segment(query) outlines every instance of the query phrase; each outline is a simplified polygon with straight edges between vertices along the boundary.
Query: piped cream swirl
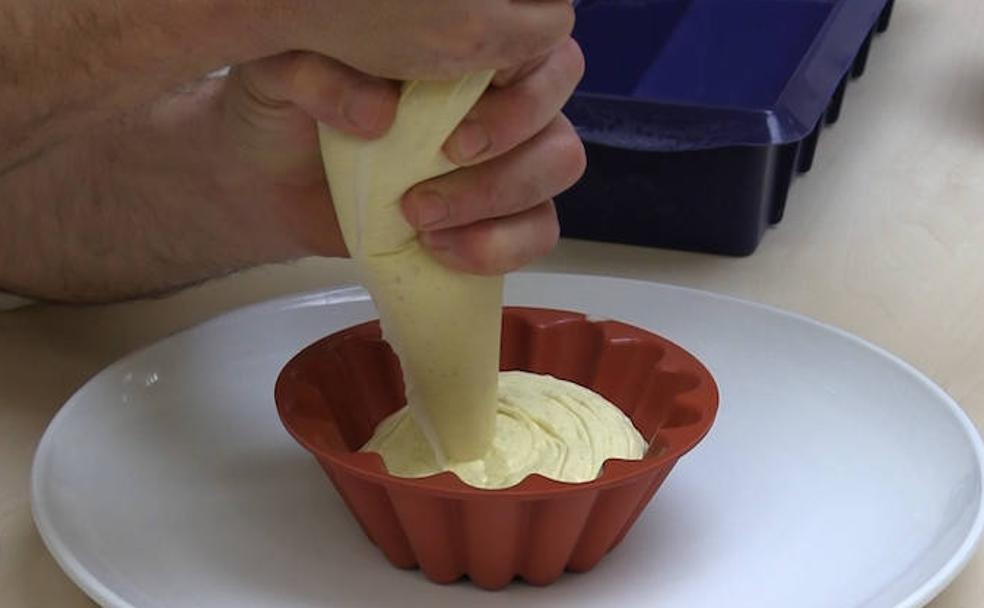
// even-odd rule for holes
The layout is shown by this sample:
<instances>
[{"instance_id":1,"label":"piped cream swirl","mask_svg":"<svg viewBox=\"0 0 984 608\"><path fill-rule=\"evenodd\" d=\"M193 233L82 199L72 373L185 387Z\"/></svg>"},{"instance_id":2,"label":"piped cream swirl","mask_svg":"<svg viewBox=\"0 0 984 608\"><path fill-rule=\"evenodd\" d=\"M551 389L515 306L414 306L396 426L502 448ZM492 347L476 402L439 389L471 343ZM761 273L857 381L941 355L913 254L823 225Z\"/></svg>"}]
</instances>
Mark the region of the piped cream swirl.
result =
<instances>
[{"instance_id":1,"label":"piped cream swirl","mask_svg":"<svg viewBox=\"0 0 984 608\"><path fill-rule=\"evenodd\" d=\"M500 489L516 485L529 475L534 473L563 482L586 482L596 478L604 462L610 458L641 459L647 448L645 441L627 417L615 406L594 391L573 383L548 376L519 371L501 372L499 377L498 398L492 446L482 459L450 463L442 469L427 440L405 407L382 422L362 450L380 453L390 474L419 479L449 469L470 486L488 489Z\"/></svg>"}]
</instances>

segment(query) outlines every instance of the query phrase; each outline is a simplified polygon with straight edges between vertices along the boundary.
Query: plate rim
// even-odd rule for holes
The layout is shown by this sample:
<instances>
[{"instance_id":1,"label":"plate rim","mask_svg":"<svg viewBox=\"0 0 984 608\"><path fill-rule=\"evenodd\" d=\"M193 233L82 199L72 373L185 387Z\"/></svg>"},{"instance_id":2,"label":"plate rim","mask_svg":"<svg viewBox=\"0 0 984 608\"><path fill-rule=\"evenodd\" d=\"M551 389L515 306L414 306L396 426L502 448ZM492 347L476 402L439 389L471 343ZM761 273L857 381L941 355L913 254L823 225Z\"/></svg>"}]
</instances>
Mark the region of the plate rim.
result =
<instances>
[{"instance_id":1,"label":"plate rim","mask_svg":"<svg viewBox=\"0 0 984 608\"><path fill-rule=\"evenodd\" d=\"M206 327L232 322L237 318L260 312L271 312L370 300L368 293L360 284L347 282L330 288L300 291L230 309L205 320L166 335L122 356L87 379L62 405L47 426L36 448L30 474L30 498L32 518L44 545L66 575L91 599L105 608L138 608L122 598L85 567L58 535L42 498L43 472L54 435L70 410L78 406L82 392L99 378L147 351ZM606 281L659 289L720 301L757 310L803 323L833 334L890 361L924 385L937 397L959 424L976 457L978 479L982 482L977 493L979 507L967 534L957 549L932 576L897 603L896 608L914 608L925 606L944 590L964 569L980 545L984 531L984 441L974 422L953 397L922 371L890 351L853 333L801 313L787 310L772 305L706 290L660 282L598 274L557 272L519 272L512 275L533 279L561 278L572 280Z\"/></svg>"}]
</instances>

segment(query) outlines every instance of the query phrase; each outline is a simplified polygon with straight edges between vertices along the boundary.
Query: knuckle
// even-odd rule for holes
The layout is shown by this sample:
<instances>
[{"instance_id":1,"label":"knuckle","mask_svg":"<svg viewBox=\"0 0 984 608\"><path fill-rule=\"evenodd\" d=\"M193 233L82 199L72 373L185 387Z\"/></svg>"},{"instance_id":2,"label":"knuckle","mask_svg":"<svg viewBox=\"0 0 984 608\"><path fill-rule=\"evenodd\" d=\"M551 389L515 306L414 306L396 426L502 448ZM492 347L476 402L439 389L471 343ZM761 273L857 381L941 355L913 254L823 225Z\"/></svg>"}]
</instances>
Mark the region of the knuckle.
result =
<instances>
[{"instance_id":1,"label":"knuckle","mask_svg":"<svg viewBox=\"0 0 984 608\"><path fill-rule=\"evenodd\" d=\"M512 115L507 118L511 119L515 119L516 122L528 122L536 120L536 108L545 106L546 99L544 94L535 86L533 82L527 79L518 82L512 86L509 92L510 102L509 108L503 108L510 110Z\"/></svg>"},{"instance_id":2,"label":"knuckle","mask_svg":"<svg viewBox=\"0 0 984 608\"><path fill-rule=\"evenodd\" d=\"M524 39L511 37L510 39L501 41L495 50L495 58L502 67L522 65L528 62L533 57L539 53L541 45L537 43L536 39Z\"/></svg>"},{"instance_id":3,"label":"knuckle","mask_svg":"<svg viewBox=\"0 0 984 608\"><path fill-rule=\"evenodd\" d=\"M564 52L568 55L570 62L570 69L575 82L579 82L583 77L586 69L586 61L583 51L578 43L573 38L569 38L564 46Z\"/></svg>"},{"instance_id":4,"label":"knuckle","mask_svg":"<svg viewBox=\"0 0 984 608\"><path fill-rule=\"evenodd\" d=\"M552 201L546 201L523 216L522 221L489 221L473 225L466 241L470 249L467 253L469 264L475 273L488 275L500 274L514 270L547 253L555 247L560 237L560 227Z\"/></svg>"},{"instance_id":5,"label":"knuckle","mask_svg":"<svg viewBox=\"0 0 984 608\"><path fill-rule=\"evenodd\" d=\"M458 18L452 27L446 28L443 46L445 53L449 59L468 64L487 59L489 55L495 53L495 24L486 11L467 11Z\"/></svg>"},{"instance_id":6,"label":"knuckle","mask_svg":"<svg viewBox=\"0 0 984 608\"><path fill-rule=\"evenodd\" d=\"M508 212L513 206L512 200L514 197L510 186L505 179L497 179L493 176L488 176L484 180L481 191L475 198L480 208L482 218L488 218L495 217Z\"/></svg>"},{"instance_id":7,"label":"knuckle","mask_svg":"<svg viewBox=\"0 0 984 608\"><path fill-rule=\"evenodd\" d=\"M445 192L448 204L448 216L447 225L456 226L465 226L480 219L485 208L488 204L489 193L483 188L477 188L462 184L455 192Z\"/></svg>"},{"instance_id":8,"label":"knuckle","mask_svg":"<svg viewBox=\"0 0 984 608\"><path fill-rule=\"evenodd\" d=\"M531 175L527 179L517 180L515 197L516 202L513 206L514 210L529 208L534 206L542 200L543 196L543 181L540 175Z\"/></svg>"},{"instance_id":9,"label":"knuckle","mask_svg":"<svg viewBox=\"0 0 984 608\"><path fill-rule=\"evenodd\" d=\"M558 137L555 143L556 149L556 158L564 183L564 187L568 187L578 181L583 175L587 166L586 152L583 143L571 127L564 135Z\"/></svg>"},{"instance_id":10,"label":"knuckle","mask_svg":"<svg viewBox=\"0 0 984 608\"><path fill-rule=\"evenodd\" d=\"M504 252L500 244L501 238L495 222L484 222L470 227L468 238L464 240L466 249L463 253L475 273L485 275L491 275L503 273L507 265L504 259Z\"/></svg>"},{"instance_id":11,"label":"knuckle","mask_svg":"<svg viewBox=\"0 0 984 608\"><path fill-rule=\"evenodd\" d=\"M539 24L535 31L528 31L524 33L526 43L525 47L526 53L542 54L558 47L565 39L570 37L573 31L575 23L575 12L572 3L562 3L554 7L557 11L548 22Z\"/></svg>"},{"instance_id":12,"label":"knuckle","mask_svg":"<svg viewBox=\"0 0 984 608\"><path fill-rule=\"evenodd\" d=\"M528 174L503 167L501 171L492 172L486 179L483 189L483 194L475 199L483 201L481 210L484 218L504 217L525 211L541 201L544 195L542 174L538 172Z\"/></svg>"}]
</instances>

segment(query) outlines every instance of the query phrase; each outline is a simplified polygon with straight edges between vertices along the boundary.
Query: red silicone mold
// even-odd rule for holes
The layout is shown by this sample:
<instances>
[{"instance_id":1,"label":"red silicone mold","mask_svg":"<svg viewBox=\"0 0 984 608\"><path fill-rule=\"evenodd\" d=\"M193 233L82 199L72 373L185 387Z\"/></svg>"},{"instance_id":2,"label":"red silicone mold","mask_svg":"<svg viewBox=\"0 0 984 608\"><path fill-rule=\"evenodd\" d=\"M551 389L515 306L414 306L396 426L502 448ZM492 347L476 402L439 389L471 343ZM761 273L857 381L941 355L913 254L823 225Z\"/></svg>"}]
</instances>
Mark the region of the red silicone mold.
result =
<instances>
[{"instance_id":1,"label":"red silicone mold","mask_svg":"<svg viewBox=\"0 0 984 608\"><path fill-rule=\"evenodd\" d=\"M596 480L581 484L562 483L533 474L511 489L485 490L469 487L450 472L414 480L388 475L378 454L358 452L381 420L405 404L403 383L398 359L381 336L378 320L359 325L319 340L296 355L281 372L274 391L279 412L286 429L316 457L364 531L395 567L419 567L430 580L446 584L467 575L477 586L496 590L518 577L538 586L554 582L565 571L589 571L624 537L680 457L696 445L709 430L717 410L718 390L707 369L684 349L648 331L616 321L591 321L578 313L546 309L510 308L504 309L500 368L550 374L594 389L622 409L651 444L642 461L608 460Z\"/></svg>"}]
</instances>

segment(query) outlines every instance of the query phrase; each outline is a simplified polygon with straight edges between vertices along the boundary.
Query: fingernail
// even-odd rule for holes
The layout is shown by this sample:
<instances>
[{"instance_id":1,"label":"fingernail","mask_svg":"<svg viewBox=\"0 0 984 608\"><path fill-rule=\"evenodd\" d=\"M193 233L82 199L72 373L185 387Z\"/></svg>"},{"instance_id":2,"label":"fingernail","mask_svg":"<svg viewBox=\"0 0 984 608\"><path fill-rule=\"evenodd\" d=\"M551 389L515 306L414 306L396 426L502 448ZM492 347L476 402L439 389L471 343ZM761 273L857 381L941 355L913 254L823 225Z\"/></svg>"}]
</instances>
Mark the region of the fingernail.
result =
<instances>
[{"instance_id":1,"label":"fingernail","mask_svg":"<svg viewBox=\"0 0 984 608\"><path fill-rule=\"evenodd\" d=\"M449 151L452 156L451 160L460 164L470 161L486 151L491 146L491 141L486 130L478 121L466 120L456 130L449 143Z\"/></svg>"},{"instance_id":2,"label":"fingernail","mask_svg":"<svg viewBox=\"0 0 984 608\"><path fill-rule=\"evenodd\" d=\"M346 93L342 105L342 112L346 119L355 127L367 132L376 133L379 129L384 100L384 96L377 87L366 83L358 85Z\"/></svg>"},{"instance_id":3,"label":"fingernail","mask_svg":"<svg viewBox=\"0 0 984 608\"><path fill-rule=\"evenodd\" d=\"M415 226L422 229L435 226L448 218L450 214L449 206L445 198L439 193L435 191L425 191L418 194L413 194L411 206L415 219Z\"/></svg>"}]
</instances>

